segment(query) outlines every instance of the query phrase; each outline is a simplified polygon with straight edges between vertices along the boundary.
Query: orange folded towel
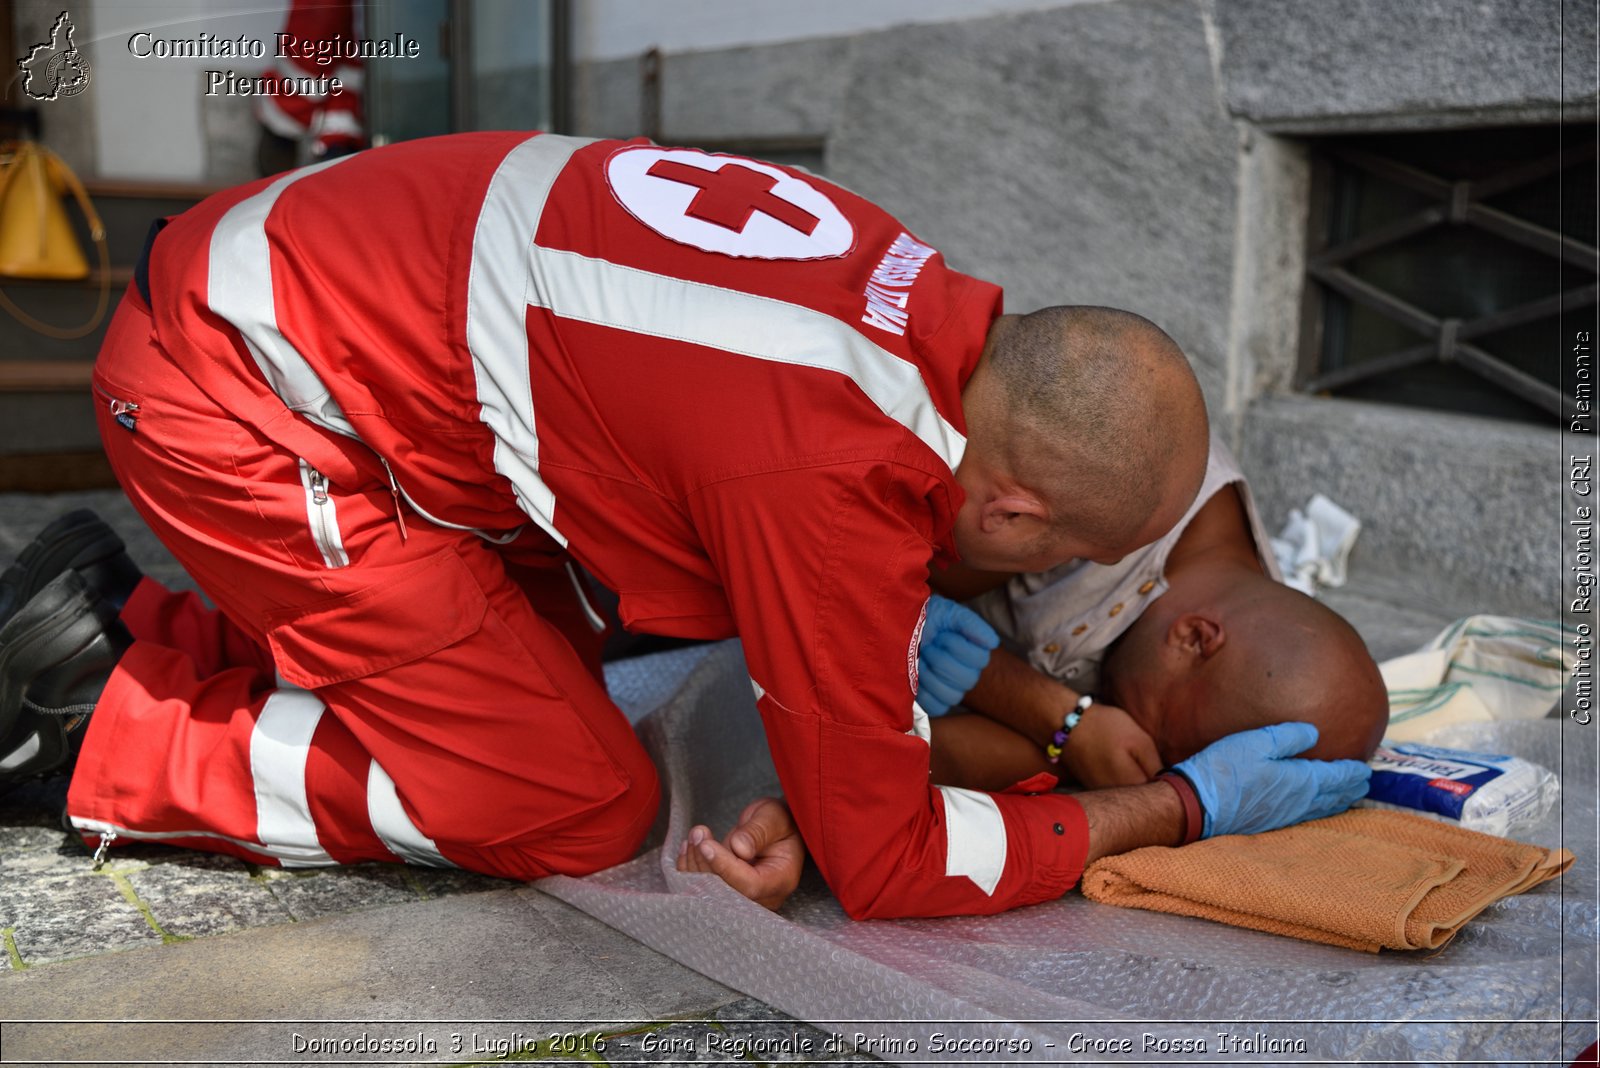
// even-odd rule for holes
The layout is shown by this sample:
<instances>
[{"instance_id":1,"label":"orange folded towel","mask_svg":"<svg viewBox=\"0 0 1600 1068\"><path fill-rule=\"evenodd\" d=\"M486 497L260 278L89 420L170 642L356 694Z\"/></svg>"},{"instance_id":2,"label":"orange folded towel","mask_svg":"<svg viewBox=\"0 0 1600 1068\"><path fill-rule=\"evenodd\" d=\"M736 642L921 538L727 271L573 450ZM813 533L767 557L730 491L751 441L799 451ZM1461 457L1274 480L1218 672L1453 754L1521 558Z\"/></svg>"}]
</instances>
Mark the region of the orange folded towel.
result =
<instances>
[{"instance_id":1,"label":"orange folded towel","mask_svg":"<svg viewBox=\"0 0 1600 1068\"><path fill-rule=\"evenodd\" d=\"M1254 836L1221 836L1182 847L1149 847L1096 861L1081 878L1082 893L1096 902L1200 917L1247 928L1371 952L1381 949L1434 949L1444 946L1466 923L1492 903L1559 876L1575 859L1568 849L1549 850L1390 810L1354 809L1340 815Z\"/></svg>"}]
</instances>

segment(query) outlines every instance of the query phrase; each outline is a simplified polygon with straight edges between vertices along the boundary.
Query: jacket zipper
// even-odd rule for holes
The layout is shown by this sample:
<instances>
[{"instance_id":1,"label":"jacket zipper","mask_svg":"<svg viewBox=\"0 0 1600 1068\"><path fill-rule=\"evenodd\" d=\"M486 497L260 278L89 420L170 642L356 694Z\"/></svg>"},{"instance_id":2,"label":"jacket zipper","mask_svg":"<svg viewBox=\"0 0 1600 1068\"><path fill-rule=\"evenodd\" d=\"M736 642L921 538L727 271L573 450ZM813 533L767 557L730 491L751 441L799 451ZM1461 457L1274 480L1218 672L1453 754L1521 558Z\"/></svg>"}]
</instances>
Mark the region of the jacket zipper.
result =
<instances>
[{"instance_id":1,"label":"jacket zipper","mask_svg":"<svg viewBox=\"0 0 1600 1068\"><path fill-rule=\"evenodd\" d=\"M379 456L379 460L387 475L389 482L391 495L395 505L396 518L402 543L409 539L403 514L404 507L398 482L386 458Z\"/></svg>"}]
</instances>

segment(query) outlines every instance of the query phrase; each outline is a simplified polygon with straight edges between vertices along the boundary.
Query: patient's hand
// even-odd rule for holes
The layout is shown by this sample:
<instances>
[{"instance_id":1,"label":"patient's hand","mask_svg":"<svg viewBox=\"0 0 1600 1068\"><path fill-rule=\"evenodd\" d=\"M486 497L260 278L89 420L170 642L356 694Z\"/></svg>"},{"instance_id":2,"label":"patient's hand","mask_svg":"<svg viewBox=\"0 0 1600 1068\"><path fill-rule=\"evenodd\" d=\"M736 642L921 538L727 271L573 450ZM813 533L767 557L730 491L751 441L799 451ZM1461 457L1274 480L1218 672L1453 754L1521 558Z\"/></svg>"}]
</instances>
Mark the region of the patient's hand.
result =
<instances>
[{"instance_id":1,"label":"patient's hand","mask_svg":"<svg viewBox=\"0 0 1600 1068\"><path fill-rule=\"evenodd\" d=\"M1079 783L1089 788L1139 785L1148 782L1163 766L1154 741L1124 709L1095 702L1083 715L1078 725L1071 733L1060 758L1068 773Z\"/></svg>"},{"instance_id":2,"label":"patient's hand","mask_svg":"<svg viewBox=\"0 0 1600 1068\"><path fill-rule=\"evenodd\" d=\"M790 811L780 798L759 798L744 809L735 826L720 843L703 824L692 828L676 859L677 871L715 873L741 894L771 910L779 909L798 884L805 857L804 845Z\"/></svg>"}]
</instances>

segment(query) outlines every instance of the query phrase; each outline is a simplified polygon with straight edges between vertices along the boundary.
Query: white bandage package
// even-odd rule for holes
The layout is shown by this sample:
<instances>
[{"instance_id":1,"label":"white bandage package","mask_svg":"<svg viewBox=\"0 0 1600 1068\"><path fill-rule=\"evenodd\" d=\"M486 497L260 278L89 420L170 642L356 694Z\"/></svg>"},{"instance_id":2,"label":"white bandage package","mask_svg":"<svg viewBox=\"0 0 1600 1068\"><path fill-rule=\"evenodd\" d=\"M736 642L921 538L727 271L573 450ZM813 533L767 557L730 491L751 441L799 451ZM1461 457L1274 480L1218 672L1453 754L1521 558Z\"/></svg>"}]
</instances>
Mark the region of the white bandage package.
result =
<instances>
[{"instance_id":1,"label":"white bandage package","mask_svg":"<svg viewBox=\"0 0 1600 1068\"><path fill-rule=\"evenodd\" d=\"M1550 770L1520 758L1411 743L1380 746L1370 762L1373 772L1368 796L1358 804L1407 811L1497 836L1509 836L1515 829L1539 822L1559 798L1559 779Z\"/></svg>"}]
</instances>

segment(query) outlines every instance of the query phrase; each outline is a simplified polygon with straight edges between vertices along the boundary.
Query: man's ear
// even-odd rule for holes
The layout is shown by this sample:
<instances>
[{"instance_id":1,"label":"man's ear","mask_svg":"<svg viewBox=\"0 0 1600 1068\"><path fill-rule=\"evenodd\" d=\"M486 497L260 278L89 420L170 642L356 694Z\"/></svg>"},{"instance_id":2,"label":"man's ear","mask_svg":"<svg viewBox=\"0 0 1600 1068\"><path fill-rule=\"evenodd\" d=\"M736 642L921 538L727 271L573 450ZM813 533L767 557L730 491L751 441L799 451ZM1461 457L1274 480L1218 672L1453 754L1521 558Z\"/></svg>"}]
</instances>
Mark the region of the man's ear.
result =
<instances>
[{"instance_id":1,"label":"man's ear","mask_svg":"<svg viewBox=\"0 0 1600 1068\"><path fill-rule=\"evenodd\" d=\"M1176 648L1185 655L1200 660L1208 659L1224 646L1227 635L1219 619L1197 612L1191 612L1178 617L1170 626L1167 635L1167 644Z\"/></svg>"},{"instance_id":2,"label":"man's ear","mask_svg":"<svg viewBox=\"0 0 1600 1068\"><path fill-rule=\"evenodd\" d=\"M1013 489L1006 492L998 493L985 501L980 510L979 521L980 530L987 534L995 533L1023 518L1036 518L1041 522L1048 523L1050 516L1049 510L1041 498L1029 490Z\"/></svg>"}]
</instances>

